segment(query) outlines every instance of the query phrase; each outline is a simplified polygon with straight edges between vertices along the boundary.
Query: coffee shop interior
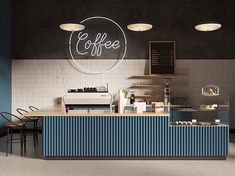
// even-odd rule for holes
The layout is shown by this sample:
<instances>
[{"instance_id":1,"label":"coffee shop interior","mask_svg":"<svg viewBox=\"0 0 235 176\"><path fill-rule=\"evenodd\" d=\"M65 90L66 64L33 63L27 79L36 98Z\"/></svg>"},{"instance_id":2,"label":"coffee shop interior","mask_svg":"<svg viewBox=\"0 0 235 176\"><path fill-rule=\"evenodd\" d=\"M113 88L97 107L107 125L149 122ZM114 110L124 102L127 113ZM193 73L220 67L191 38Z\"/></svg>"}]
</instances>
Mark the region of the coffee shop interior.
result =
<instances>
[{"instance_id":1,"label":"coffee shop interior","mask_svg":"<svg viewBox=\"0 0 235 176\"><path fill-rule=\"evenodd\" d=\"M98 1L68 0L20 0L5 0L0 2L0 150L0 161L1 175L15 176L28 175L34 176L41 175L133 175L150 176L154 175L175 176L189 176L235 176L235 83L235 51L233 42L235 42L234 1L206 0L182 0L178 1L166 0L144 0L140 1L130 0L102 0Z\"/></svg>"}]
</instances>

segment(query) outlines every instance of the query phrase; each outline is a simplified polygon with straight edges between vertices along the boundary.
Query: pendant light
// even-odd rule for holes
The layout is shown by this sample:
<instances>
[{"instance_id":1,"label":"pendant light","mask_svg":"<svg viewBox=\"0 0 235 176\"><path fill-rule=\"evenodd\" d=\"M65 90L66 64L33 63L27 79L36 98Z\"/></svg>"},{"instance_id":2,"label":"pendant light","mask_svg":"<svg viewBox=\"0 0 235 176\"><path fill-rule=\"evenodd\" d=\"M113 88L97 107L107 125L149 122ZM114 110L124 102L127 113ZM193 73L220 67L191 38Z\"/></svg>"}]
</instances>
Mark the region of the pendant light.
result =
<instances>
[{"instance_id":1,"label":"pendant light","mask_svg":"<svg viewBox=\"0 0 235 176\"><path fill-rule=\"evenodd\" d=\"M152 25L147 23L132 23L134 24L129 24L127 27L129 30L139 32L147 31L152 29Z\"/></svg>"},{"instance_id":2,"label":"pendant light","mask_svg":"<svg viewBox=\"0 0 235 176\"><path fill-rule=\"evenodd\" d=\"M151 15L147 12L145 11L141 8L145 6L145 2L140 1L136 2L137 3L129 9L130 14L129 15L129 21L130 19L128 26L127 24L127 29L131 31L140 32L148 31L152 29L153 25L149 22L153 20L149 19L151 18Z\"/></svg>"},{"instance_id":3,"label":"pendant light","mask_svg":"<svg viewBox=\"0 0 235 176\"><path fill-rule=\"evenodd\" d=\"M85 29L85 26L81 24L75 23L62 23L64 24L60 24L59 27L61 29L65 31L81 31Z\"/></svg>"},{"instance_id":4,"label":"pendant light","mask_svg":"<svg viewBox=\"0 0 235 176\"><path fill-rule=\"evenodd\" d=\"M212 21L208 21L210 22L205 22L197 24L195 27L196 30L204 32L209 32L219 30L222 26L220 23Z\"/></svg>"}]
</instances>

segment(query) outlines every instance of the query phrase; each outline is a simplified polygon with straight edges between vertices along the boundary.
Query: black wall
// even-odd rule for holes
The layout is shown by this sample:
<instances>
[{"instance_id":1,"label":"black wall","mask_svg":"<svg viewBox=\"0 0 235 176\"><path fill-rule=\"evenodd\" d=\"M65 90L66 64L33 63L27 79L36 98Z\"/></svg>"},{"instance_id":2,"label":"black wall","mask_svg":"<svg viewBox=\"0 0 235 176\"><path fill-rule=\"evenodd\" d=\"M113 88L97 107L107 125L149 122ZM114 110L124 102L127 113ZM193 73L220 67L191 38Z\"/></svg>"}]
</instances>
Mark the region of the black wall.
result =
<instances>
[{"instance_id":1,"label":"black wall","mask_svg":"<svg viewBox=\"0 0 235 176\"><path fill-rule=\"evenodd\" d=\"M80 22L81 20L91 16L104 16L114 20L124 28L128 39L128 49L126 58L132 59L137 58L148 58L148 41L159 40L172 40L176 41L176 57L179 59L230 59L235 58L235 51L234 47L235 37L235 24L234 19L235 13L234 9L235 5L235 1L209 0L144 0L140 2L135 0L91 0L87 1L83 0L12 0L12 59L63 59L68 56L67 48L67 41L70 34L59 30L58 25L63 22ZM155 26L151 31L145 32L131 32L126 29L126 25L137 18L141 18L151 23ZM215 20L223 24L222 30L212 32L199 32L194 30L194 25L204 20ZM115 35L111 29L110 35ZM112 52L109 57L112 58Z\"/></svg>"}]
</instances>

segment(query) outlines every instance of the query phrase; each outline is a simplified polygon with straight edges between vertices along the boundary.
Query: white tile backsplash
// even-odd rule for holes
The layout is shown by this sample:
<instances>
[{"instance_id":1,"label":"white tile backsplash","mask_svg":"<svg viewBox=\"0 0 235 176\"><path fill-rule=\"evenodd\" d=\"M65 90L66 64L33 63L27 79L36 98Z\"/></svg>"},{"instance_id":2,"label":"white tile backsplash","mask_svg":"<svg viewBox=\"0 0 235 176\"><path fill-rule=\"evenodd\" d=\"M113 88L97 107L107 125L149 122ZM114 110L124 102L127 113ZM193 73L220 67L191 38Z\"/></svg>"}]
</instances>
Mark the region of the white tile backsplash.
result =
<instances>
[{"instance_id":1,"label":"white tile backsplash","mask_svg":"<svg viewBox=\"0 0 235 176\"><path fill-rule=\"evenodd\" d=\"M115 96L119 89L126 88L137 82L146 82L143 80L132 80L126 78L136 75L142 75L148 72L146 64L148 66L147 60L124 60L121 65L112 71L98 75L91 75L82 73L72 67L68 60L55 60L57 59L49 60L48 59L42 60L34 60L36 59L28 60L12 60L12 108L14 113L17 107L27 108L30 105L34 105L41 108L55 105L55 99L64 95L69 88L79 88L97 86L105 86L108 82L110 92ZM178 74L184 74L188 75L188 81L187 94L192 105L196 107L200 104L201 98L201 87L207 84L215 84L220 87L222 95L230 95L231 107L230 113L231 125L235 129L235 120L232 119L235 114L234 106L235 108L235 85L233 81L235 78L235 60L220 60L176 60L175 72ZM92 65L91 60L87 61L85 60L80 62L81 65L87 69L98 71L108 67L113 64L113 60L100 60L96 61L92 60Z\"/></svg>"},{"instance_id":2,"label":"white tile backsplash","mask_svg":"<svg viewBox=\"0 0 235 176\"><path fill-rule=\"evenodd\" d=\"M119 89L126 88L137 80L128 80L127 78L134 75L143 75L145 68L145 60L126 60L118 67L112 71L103 74L97 75L91 75L82 73L72 67L67 60L13 60L12 64L13 75L12 73L13 91L13 110L19 107L26 108L29 104L37 106L41 108L54 105L54 99L63 96L69 88L78 88L98 86L105 86L108 82L110 92L115 95ZM104 65L110 65L110 61L104 60L97 61L92 61L93 64L84 61L82 65L90 65L86 68L93 70L93 66L97 69L97 64L100 68Z\"/></svg>"}]
</instances>

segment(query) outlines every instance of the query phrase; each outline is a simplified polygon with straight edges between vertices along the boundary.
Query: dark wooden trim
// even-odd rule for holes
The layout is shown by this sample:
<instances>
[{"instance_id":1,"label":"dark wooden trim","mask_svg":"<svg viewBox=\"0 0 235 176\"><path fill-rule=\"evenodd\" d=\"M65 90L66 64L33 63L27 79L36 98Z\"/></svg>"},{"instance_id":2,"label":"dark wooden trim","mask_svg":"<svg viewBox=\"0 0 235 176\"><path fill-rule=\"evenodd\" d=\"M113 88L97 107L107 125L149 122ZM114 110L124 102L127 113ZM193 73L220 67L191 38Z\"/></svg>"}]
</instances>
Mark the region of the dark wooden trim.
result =
<instances>
[{"instance_id":1,"label":"dark wooden trim","mask_svg":"<svg viewBox=\"0 0 235 176\"><path fill-rule=\"evenodd\" d=\"M226 156L223 156L219 157L43 157L43 159L48 160L226 160Z\"/></svg>"}]
</instances>

